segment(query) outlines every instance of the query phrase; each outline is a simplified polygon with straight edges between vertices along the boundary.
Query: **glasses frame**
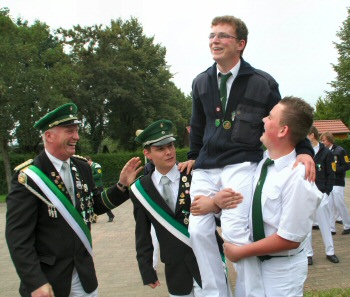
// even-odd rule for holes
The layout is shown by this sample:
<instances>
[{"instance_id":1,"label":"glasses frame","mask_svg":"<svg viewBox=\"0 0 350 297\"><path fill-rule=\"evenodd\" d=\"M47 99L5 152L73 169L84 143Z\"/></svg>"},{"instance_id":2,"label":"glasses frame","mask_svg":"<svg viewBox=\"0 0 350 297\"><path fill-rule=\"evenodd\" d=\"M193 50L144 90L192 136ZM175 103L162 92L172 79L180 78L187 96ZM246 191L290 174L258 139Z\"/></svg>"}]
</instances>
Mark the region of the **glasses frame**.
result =
<instances>
[{"instance_id":1,"label":"glasses frame","mask_svg":"<svg viewBox=\"0 0 350 297\"><path fill-rule=\"evenodd\" d=\"M221 33L210 33L208 37L210 39L214 39L216 37L221 40L222 39L228 39L230 38L239 40L240 39L236 37L223 32L219 32Z\"/></svg>"}]
</instances>

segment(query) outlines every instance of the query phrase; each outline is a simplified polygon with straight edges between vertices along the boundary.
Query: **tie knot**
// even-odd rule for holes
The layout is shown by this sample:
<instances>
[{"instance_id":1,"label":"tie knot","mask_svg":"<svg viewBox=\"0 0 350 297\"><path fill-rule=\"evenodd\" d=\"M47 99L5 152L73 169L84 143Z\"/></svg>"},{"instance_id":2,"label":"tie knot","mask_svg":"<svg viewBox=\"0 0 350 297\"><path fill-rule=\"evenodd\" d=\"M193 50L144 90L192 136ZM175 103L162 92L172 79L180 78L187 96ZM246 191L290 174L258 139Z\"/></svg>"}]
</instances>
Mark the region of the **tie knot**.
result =
<instances>
[{"instance_id":1,"label":"tie knot","mask_svg":"<svg viewBox=\"0 0 350 297\"><path fill-rule=\"evenodd\" d=\"M267 158L264 163L263 166L266 167L267 167L273 164L275 162L269 158Z\"/></svg>"},{"instance_id":2,"label":"tie knot","mask_svg":"<svg viewBox=\"0 0 350 297\"><path fill-rule=\"evenodd\" d=\"M166 176L162 176L161 179L161 183L164 185L172 183L171 182L171 180Z\"/></svg>"},{"instance_id":3,"label":"tie knot","mask_svg":"<svg viewBox=\"0 0 350 297\"><path fill-rule=\"evenodd\" d=\"M226 74L219 73L219 77L221 78L220 84L226 83L229 78L232 74L233 73L229 72Z\"/></svg>"},{"instance_id":4,"label":"tie knot","mask_svg":"<svg viewBox=\"0 0 350 297\"><path fill-rule=\"evenodd\" d=\"M69 168L68 162L64 161L62 164L62 169L64 170L68 170Z\"/></svg>"}]
</instances>

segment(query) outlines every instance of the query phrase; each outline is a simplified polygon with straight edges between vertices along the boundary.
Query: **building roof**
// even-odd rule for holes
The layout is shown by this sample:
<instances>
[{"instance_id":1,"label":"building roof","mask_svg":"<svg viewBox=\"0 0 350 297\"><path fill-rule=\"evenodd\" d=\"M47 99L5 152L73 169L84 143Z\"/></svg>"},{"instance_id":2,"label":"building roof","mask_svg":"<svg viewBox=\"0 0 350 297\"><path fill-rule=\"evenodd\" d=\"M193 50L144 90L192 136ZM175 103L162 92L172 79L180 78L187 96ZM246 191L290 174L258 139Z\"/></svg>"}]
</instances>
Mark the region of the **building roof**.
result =
<instances>
[{"instance_id":1,"label":"building roof","mask_svg":"<svg viewBox=\"0 0 350 297\"><path fill-rule=\"evenodd\" d=\"M350 133L350 131L348 127L339 119L335 119L337 120L315 120L313 124L317 129L320 134L325 132L329 132L333 134L337 134Z\"/></svg>"}]
</instances>

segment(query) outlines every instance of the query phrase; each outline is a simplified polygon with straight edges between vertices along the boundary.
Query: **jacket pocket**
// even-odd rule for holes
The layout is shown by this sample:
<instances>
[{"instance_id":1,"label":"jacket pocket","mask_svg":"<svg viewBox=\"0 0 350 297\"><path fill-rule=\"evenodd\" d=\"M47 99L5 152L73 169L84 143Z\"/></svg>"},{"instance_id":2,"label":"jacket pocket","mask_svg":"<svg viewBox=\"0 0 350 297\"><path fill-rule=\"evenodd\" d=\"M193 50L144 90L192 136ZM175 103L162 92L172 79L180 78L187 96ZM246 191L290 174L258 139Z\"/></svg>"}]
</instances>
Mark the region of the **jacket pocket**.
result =
<instances>
[{"instance_id":1,"label":"jacket pocket","mask_svg":"<svg viewBox=\"0 0 350 297\"><path fill-rule=\"evenodd\" d=\"M55 264L56 260L56 257L55 256L41 255L39 257L40 262L51 266Z\"/></svg>"},{"instance_id":2,"label":"jacket pocket","mask_svg":"<svg viewBox=\"0 0 350 297\"><path fill-rule=\"evenodd\" d=\"M260 138L262 134L263 130L263 124L262 120L264 116L264 109L262 108L240 104L238 105L235 113L232 117L233 118L233 122L231 140L234 142L242 143L252 145L250 146L255 146L260 144Z\"/></svg>"}]
</instances>

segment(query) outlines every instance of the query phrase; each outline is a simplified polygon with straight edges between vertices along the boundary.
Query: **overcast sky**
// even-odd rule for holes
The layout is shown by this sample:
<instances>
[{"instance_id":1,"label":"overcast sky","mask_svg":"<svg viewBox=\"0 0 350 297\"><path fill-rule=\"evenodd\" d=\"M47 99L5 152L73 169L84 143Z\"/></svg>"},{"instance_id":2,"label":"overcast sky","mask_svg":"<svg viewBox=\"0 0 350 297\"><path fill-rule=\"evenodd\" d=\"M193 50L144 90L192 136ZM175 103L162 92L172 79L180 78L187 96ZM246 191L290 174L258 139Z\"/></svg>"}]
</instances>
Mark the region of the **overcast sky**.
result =
<instances>
[{"instance_id":1,"label":"overcast sky","mask_svg":"<svg viewBox=\"0 0 350 297\"><path fill-rule=\"evenodd\" d=\"M146 35L155 37L155 41L168 49L166 59L174 76L174 83L186 94L190 93L192 80L196 75L209 67L213 62L209 50L207 37L210 31L210 24L213 17L228 14L241 18L246 24L249 30L248 43L243 56L253 67L261 69L271 74L279 83L281 96L292 95L299 96L314 105L319 97L325 97L324 91L332 90L328 84L337 77L330 64L337 64L338 53L332 43L340 40L335 36L347 16L347 7L350 7L350 0L246 0L242 1L230 0L178 0L174 1L154 0L11 0L1 0L0 7L8 7L13 18L21 17L31 23L36 19L46 23L53 29L61 27L68 29L75 25L89 26L96 24L110 24L110 20L120 18L126 20L136 16L143 27Z\"/></svg>"}]
</instances>

